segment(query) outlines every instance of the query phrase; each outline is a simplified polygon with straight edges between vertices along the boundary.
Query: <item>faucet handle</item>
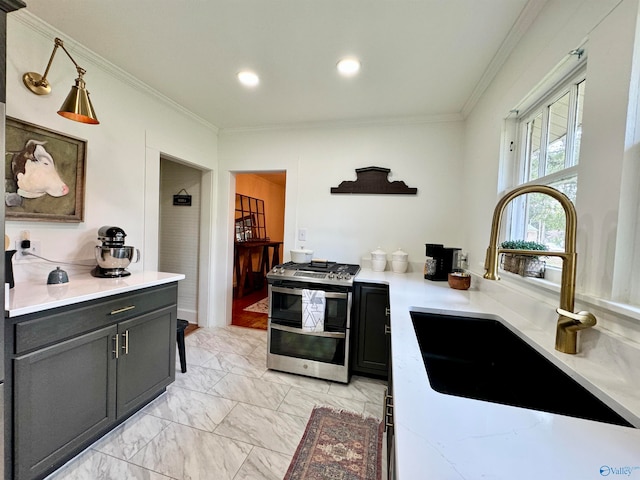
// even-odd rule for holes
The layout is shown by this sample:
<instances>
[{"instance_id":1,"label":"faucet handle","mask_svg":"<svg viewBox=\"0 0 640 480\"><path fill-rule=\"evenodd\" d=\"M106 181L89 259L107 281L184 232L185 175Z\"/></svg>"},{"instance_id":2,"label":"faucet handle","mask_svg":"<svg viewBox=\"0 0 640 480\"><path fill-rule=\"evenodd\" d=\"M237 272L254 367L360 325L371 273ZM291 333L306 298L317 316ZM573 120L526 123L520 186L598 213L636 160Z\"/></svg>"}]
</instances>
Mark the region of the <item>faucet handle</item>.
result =
<instances>
[{"instance_id":1,"label":"faucet handle","mask_svg":"<svg viewBox=\"0 0 640 480\"><path fill-rule=\"evenodd\" d=\"M557 308L556 311L559 315L576 320L578 323L572 329L578 330L588 328L596 325L597 321L596 317L592 313L585 311L580 311L576 313L559 308Z\"/></svg>"}]
</instances>

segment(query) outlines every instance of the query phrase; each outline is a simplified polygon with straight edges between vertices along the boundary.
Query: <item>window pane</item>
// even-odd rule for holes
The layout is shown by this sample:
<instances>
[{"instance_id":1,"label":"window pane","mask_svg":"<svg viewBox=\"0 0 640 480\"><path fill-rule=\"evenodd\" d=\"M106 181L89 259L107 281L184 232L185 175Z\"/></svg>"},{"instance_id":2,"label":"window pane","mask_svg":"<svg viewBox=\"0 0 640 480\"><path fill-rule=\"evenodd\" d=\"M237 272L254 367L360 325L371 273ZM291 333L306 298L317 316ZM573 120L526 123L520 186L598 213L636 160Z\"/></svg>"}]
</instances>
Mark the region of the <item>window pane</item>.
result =
<instances>
[{"instance_id":1,"label":"window pane","mask_svg":"<svg viewBox=\"0 0 640 480\"><path fill-rule=\"evenodd\" d=\"M542 115L540 112L532 121L527 124L527 154L528 176L528 180L536 180L539 176L539 165L541 149L541 133Z\"/></svg>"},{"instance_id":2,"label":"window pane","mask_svg":"<svg viewBox=\"0 0 640 480\"><path fill-rule=\"evenodd\" d=\"M545 175L557 172L565 168L566 148L567 128L569 113L569 105L570 95L567 93L549 107L549 138L547 152L547 160L545 168Z\"/></svg>"},{"instance_id":3,"label":"window pane","mask_svg":"<svg viewBox=\"0 0 640 480\"><path fill-rule=\"evenodd\" d=\"M582 81L578 86L577 101L576 122L575 133L574 154L573 165L579 164L579 159L581 143L582 129L582 119L584 98L586 85L586 81Z\"/></svg>"},{"instance_id":4,"label":"window pane","mask_svg":"<svg viewBox=\"0 0 640 480\"><path fill-rule=\"evenodd\" d=\"M519 128L523 128L526 136L519 164L522 175L519 183L533 183L552 186L569 197L571 201L575 203L577 188L577 174L566 173L565 169L578 165L581 146L583 107L586 88L583 72L576 75L545 98L540 98L535 110L526 112L520 119ZM565 248L565 214L559 202L543 194L528 194L516 199L511 206L511 223L509 232L511 237L541 243L551 251L563 252ZM544 258L549 266L562 266L562 259L555 257Z\"/></svg>"},{"instance_id":5,"label":"window pane","mask_svg":"<svg viewBox=\"0 0 640 480\"><path fill-rule=\"evenodd\" d=\"M566 220L564 210L558 201L546 195L540 194L527 194L527 225L525 239L531 241L535 241L546 245L549 251L565 251L565 236ZM575 203L577 188L577 177L575 176L550 185L566 195L571 201ZM562 259L555 257L550 257L546 259L548 265L562 267Z\"/></svg>"}]
</instances>

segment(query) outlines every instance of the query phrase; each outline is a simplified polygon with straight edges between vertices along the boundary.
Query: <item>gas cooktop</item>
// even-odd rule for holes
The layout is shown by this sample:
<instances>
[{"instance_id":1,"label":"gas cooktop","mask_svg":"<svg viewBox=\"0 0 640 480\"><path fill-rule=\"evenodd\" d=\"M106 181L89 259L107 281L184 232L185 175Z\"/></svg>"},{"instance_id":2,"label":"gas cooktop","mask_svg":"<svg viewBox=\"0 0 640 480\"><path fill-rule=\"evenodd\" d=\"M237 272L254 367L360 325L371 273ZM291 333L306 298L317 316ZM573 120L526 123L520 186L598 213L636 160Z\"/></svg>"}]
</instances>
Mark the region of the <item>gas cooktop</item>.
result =
<instances>
[{"instance_id":1,"label":"gas cooktop","mask_svg":"<svg viewBox=\"0 0 640 480\"><path fill-rule=\"evenodd\" d=\"M267 280L270 281L277 279L298 280L304 282L319 283L333 285L342 285L351 286L353 283L353 279L360 270L360 265L340 263L330 261L312 261L308 263L299 263L289 262L273 267L271 271L267 274Z\"/></svg>"}]
</instances>

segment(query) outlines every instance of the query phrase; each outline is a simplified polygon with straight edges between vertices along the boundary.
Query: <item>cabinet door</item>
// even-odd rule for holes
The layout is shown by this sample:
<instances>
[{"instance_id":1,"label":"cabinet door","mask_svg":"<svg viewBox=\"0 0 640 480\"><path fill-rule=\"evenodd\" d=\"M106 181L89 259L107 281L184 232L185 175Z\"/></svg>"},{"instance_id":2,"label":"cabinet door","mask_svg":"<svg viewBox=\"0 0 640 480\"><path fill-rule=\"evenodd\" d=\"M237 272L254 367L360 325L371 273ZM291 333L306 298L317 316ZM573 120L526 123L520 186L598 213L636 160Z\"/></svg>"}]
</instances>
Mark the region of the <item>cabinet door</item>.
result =
<instances>
[{"instance_id":1,"label":"cabinet door","mask_svg":"<svg viewBox=\"0 0 640 480\"><path fill-rule=\"evenodd\" d=\"M146 314L118 324L118 331L120 338L120 352L118 360L117 379L117 417L119 418L131 412L155 396L175 379L176 331L176 311L174 306Z\"/></svg>"},{"instance_id":2,"label":"cabinet door","mask_svg":"<svg viewBox=\"0 0 640 480\"><path fill-rule=\"evenodd\" d=\"M385 327L388 323L389 294L387 285L361 284L356 286L357 308L355 313L356 323L355 361L353 367L354 372L386 377L388 364L388 338Z\"/></svg>"},{"instance_id":3,"label":"cabinet door","mask_svg":"<svg viewBox=\"0 0 640 480\"><path fill-rule=\"evenodd\" d=\"M59 461L115 421L115 399L116 361L114 352L117 328L113 325L16 358L13 362L14 376L14 478L19 479L33 478L47 471L55 462Z\"/></svg>"}]
</instances>

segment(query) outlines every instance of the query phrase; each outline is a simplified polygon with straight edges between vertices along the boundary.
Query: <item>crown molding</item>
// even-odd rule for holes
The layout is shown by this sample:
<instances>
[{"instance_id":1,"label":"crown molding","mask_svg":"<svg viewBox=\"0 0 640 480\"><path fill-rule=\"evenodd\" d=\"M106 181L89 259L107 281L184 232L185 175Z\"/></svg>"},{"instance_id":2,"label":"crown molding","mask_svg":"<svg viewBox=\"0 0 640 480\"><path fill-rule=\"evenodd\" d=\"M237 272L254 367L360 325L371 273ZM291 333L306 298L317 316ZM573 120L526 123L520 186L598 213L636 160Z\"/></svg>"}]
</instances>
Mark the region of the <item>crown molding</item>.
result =
<instances>
[{"instance_id":1,"label":"crown molding","mask_svg":"<svg viewBox=\"0 0 640 480\"><path fill-rule=\"evenodd\" d=\"M143 82L119 67L100 56L33 14L26 10L21 10L9 16L44 38L51 41L55 36L63 39L68 50L76 56L95 66L106 73L136 90L147 95L199 123L217 134L219 128Z\"/></svg>"},{"instance_id":2,"label":"crown molding","mask_svg":"<svg viewBox=\"0 0 640 480\"><path fill-rule=\"evenodd\" d=\"M496 76L506 61L517 45L546 4L548 0L529 0L523 9L486 69L470 96L465 103L462 109L462 114L463 118L467 118L479 100Z\"/></svg>"}]
</instances>

